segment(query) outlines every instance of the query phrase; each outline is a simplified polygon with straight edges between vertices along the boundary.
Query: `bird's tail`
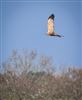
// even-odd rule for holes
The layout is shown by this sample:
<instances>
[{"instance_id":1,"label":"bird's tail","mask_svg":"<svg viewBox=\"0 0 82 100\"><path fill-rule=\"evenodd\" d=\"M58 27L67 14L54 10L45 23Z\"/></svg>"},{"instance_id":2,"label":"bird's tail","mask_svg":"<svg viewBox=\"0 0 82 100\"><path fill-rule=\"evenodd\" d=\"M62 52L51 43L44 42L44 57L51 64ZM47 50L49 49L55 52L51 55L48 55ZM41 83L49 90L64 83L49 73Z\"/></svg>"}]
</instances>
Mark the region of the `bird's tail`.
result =
<instances>
[{"instance_id":1,"label":"bird's tail","mask_svg":"<svg viewBox=\"0 0 82 100\"><path fill-rule=\"evenodd\" d=\"M58 37L65 37L62 35L58 34L55 32L54 31L54 35Z\"/></svg>"}]
</instances>

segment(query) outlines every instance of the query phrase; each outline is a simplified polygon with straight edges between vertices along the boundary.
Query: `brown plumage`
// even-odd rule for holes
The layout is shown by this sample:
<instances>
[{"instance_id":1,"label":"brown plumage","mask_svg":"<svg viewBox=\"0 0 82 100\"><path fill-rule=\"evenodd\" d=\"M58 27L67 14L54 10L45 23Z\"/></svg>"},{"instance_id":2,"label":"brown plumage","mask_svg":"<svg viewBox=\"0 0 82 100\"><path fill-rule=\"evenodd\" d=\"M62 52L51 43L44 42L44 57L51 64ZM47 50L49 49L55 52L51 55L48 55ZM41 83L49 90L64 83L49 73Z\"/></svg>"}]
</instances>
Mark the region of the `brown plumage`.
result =
<instances>
[{"instance_id":1,"label":"brown plumage","mask_svg":"<svg viewBox=\"0 0 82 100\"><path fill-rule=\"evenodd\" d=\"M62 36L58 34L57 35L55 31L54 33L54 16L55 18L54 14L53 14L49 16L48 19L48 30L47 34L50 36L62 37L64 36Z\"/></svg>"}]
</instances>

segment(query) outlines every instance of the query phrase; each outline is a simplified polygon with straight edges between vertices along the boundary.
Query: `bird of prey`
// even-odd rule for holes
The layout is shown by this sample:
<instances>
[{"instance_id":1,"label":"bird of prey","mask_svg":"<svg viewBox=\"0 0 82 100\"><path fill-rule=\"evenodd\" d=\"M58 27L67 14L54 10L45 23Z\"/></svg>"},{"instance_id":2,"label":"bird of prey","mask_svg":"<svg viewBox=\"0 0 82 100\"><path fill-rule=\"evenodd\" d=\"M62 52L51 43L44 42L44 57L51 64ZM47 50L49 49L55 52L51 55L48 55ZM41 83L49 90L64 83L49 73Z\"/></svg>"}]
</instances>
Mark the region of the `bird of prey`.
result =
<instances>
[{"instance_id":1,"label":"bird of prey","mask_svg":"<svg viewBox=\"0 0 82 100\"><path fill-rule=\"evenodd\" d=\"M47 34L50 36L62 37L64 37L58 34L54 31L54 16L55 18L54 14L51 14L48 18L48 30Z\"/></svg>"}]
</instances>

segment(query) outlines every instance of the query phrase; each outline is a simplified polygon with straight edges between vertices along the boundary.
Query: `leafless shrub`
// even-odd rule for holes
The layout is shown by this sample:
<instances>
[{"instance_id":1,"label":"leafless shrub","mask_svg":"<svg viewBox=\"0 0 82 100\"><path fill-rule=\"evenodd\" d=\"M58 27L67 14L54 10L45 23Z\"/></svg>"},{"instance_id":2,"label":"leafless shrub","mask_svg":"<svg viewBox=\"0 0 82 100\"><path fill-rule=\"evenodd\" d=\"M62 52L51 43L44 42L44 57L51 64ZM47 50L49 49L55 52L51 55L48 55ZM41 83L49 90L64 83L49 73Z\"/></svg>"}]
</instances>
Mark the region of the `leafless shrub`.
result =
<instances>
[{"instance_id":1,"label":"leafless shrub","mask_svg":"<svg viewBox=\"0 0 82 100\"><path fill-rule=\"evenodd\" d=\"M7 61L8 62L3 63L3 65L4 73L0 74L0 100L82 100L82 68L68 68L67 71L65 71L60 74L54 74L53 76L53 70L52 72L53 67L55 67L57 66L54 66L53 61L51 57L44 56L44 55L40 57L40 58L38 61L36 59L37 54L35 51L27 52L26 51L22 54L18 54L17 51L13 51L12 55L10 57ZM36 72L33 68L33 66L36 66L40 68L39 72L37 69ZM37 61L38 62L37 65L35 62Z\"/></svg>"}]
</instances>

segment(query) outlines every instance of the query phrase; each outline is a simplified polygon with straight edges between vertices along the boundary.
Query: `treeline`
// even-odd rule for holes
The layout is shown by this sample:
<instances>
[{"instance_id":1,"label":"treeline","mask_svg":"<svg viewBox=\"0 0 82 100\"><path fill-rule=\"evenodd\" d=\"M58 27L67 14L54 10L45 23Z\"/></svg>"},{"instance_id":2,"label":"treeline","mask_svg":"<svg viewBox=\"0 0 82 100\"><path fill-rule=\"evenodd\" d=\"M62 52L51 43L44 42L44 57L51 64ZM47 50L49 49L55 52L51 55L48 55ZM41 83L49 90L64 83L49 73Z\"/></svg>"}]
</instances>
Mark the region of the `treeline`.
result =
<instances>
[{"instance_id":1,"label":"treeline","mask_svg":"<svg viewBox=\"0 0 82 100\"><path fill-rule=\"evenodd\" d=\"M10 57L6 62L1 65L3 72L0 73L0 100L82 100L82 68L67 68L67 70L63 71L60 72L62 73L56 73L56 70L52 71L54 70L52 69L57 67L53 64L53 61L51 57L44 56L38 57L39 60L37 60L37 54L35 51L27 52L26 50L22 55L17 53L17 51L13 51L12 55Z\"/></svg>"}]
</instances>

